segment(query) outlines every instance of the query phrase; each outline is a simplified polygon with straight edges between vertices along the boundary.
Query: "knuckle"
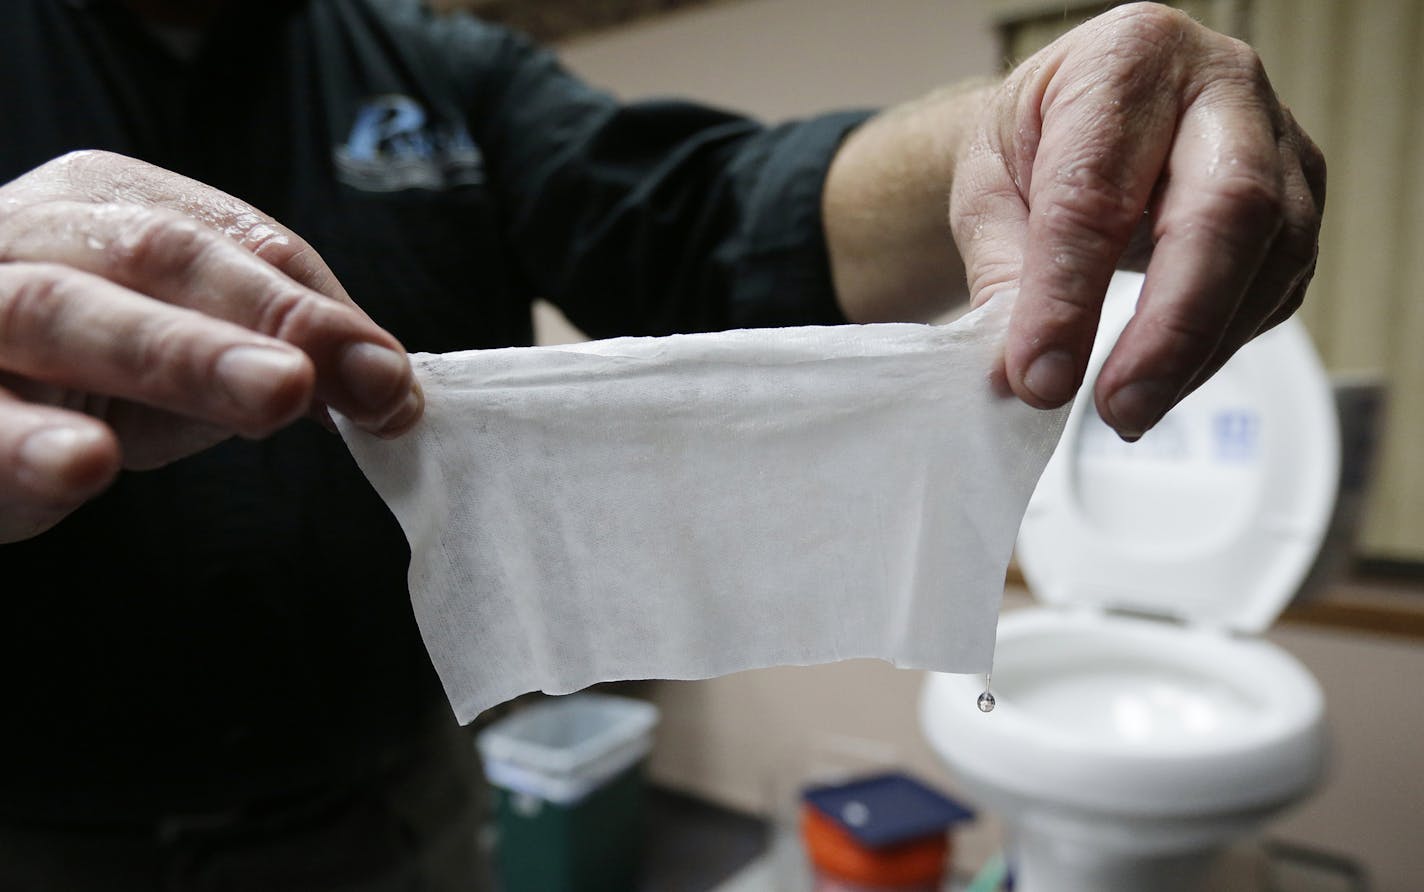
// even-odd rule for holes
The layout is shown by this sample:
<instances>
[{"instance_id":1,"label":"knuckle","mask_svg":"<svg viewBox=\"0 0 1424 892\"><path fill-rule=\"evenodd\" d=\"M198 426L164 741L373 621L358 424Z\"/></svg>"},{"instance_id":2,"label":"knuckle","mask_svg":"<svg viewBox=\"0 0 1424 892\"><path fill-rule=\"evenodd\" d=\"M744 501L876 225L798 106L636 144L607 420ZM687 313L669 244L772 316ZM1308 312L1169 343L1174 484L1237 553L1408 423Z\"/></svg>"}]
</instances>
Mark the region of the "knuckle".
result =
<instances>
[{"instance_id":1,"label":"knuckle","mask_svg":"<svg viewBox=\"0 0 1424 892\"><path fill-rule=\"evenodd\" d=\"M337 296L341 290L329 268L312 245L277 222L259 212L242 213L230 230L233 239L248 252L293 280L326 296Z\"/></svg>"},{"instance_id":2,"label":"knuckle","mask_svg":"<svg viewBox=\"0 0 1424 892\"><path fill-rule=\"evenodd\" d=\"M1278 225L1285 209L1284 188L1277 178L1265 174L1241 171L1220 176L1212 183L1209 199L1229 227L1241 224L1256 225L1267 223Z\"/></svg>"},{"instance_id":3,"label":"knuckle","mask_svg":"<svg viewBox=\"0 0 1424 892\"><path fill-rule=\"evenodd\" d=\"M1240 79L1259 85L1266 85L1269 81L1264 63L1256 49L1246 42L1236 38L1225 37L1222 52L1224 58Z\"/></svg>"},{"instance_id":4,"label":"knuckle","mask_svg":"<svg viewBox=\"0 0 1424 892\"><path fill-rule=\"evenodd\" d=\"M301 289L278 284L262 299L259 314L253 325L254 330L271 337L293 343L303 342L306 333L321 329L321 323L318 317L323 312L322 301L313 294Z\"/></svg>"},{"instance_id":5,"label":"knuckle","mask_svg":"<svg viewBox=\"0 0 1424 892\"><path fill-rule=\"evenodd\" d=\"M1202 96L1211 97L1212 101L1263 110L1278 137L1288 128L1288 113L1279 100L1272 85L1264 63L1256 49L1246 42L1221 35L1213 36L1222 42L1210 50L1200 71L1197 88Z\"/></svg>"},{"instance_id":6,"label":"knuckle","mask_svg":"<svg viewBox=\"0 0 1424 892\"><path fill-rule=\"evenodd\" d=\"M1327 161L1321 149L1302 131L1298 130L1299 138L1299 155L1303 173L1311 184L1323 191L1327 181Z\"/></svg>"},{"instance_id":7,"label":"knuckle","mask_svg":"<svg viewBox=\"0 0 1424 892\"><path fill-rule=\"evenodd\" d=\"M48 173L55 173L72 182L82 181L87 173L99 168L111 165L118 156L108 151L95 149L80 149L67 152L47 162L36 170Z\"/></svg>"},{"instance_id":8,"label":"knuckle","mask_svg":"<svg viewBox=\"0 0 1424 892\"><path fill-rule=\"evenodd\" d=\"M1141 216L1141 211L1127 189L1089 165L1078 165L1060 173L1057 181L1044 199L1037 215L1050 232L1058 234L1060 239L1090 247L1096 251L1118 247L1129 239Z\"/></svg>"},{"instance_id":9,"label":"knuckle","mask_svg":"<svg viewBox=\"0 0 1424 892\"><path fill-rule=\"evenodd\" d=\"M1122 178L1115 178L1108 172L1113 166L1108 159L1085 157L1072 160L1058 169L1052 185L1053 196L1060 204L1081 204L1086 211L1108 217L1111 221L1124 225L1133 224L1140 209L1132 198L1130 184L1125 173Z\"/></svg>"},{"instance_id":10,"label":"knuckle","mask_svg":"<svg viewBox=\"0 0 1424 892\"><path fill-rule=\"evenodd\" d=\"M332 313L337 313L346 308L337 302L326 298L265 264L249 260L246 273L253 288L242 297L243 305L231 307L230 320L261 334L292 343L303 343L315 333L329 332L333 323Z\"/></svg>"},{"instance_id":11,"label":"knuckle","mask_svg":"<svg viewBox=\"0 0 1424 892\"><path fill-rule=\"evenodd\" d=\"M234 223L231 229L231 233L237 243L252 253L275 265L293 252L292 237L278 226L255 214L249 214Z\"/></svg>"},{"instance_id":12,"label":"knuckle","mask_svg":"<svg viewBox=\"0 0 1424 892\"><path fill-rule=\"evenodd\" d=\"M123 156L110 151L99 149L79 149L70 151L58 157L49 163L67 167L90 165L99 165L104 166L112 164Z\"/></svg>"},{"instance_id":13,"label":"knuckle","mask_svg":"<svg viewBox=\"0 0 1424 892\"><path fill-rule=\"evenodd\" d=\"M298 236L275 225L261 224L248 232L241 243L255 256L301 284L319 290L333 288L333 277L314 247Z\"/></svg>"},{"instance_id":14,"label":"knuckle","mask_svg":"<svg viewBox=\"0 0 1424 892\"><path fill-rule=\"evenodd\" d=\"M149 208L109 206L112 212L128 218L121 227L121 234L110 244L110 254L116 267L138 277L186 278L210 247L212 236L201 224L178 213Z\"/></svg>"},{"instance_id":15,"label":"knuckle","mask_svg":"<svg viewBox=\"0 0 1424 892\"><path fill-rule=\"evenodd\" d=\"M106 191L105 185L128 159L121 155L108 151L93 149L83 149L67 153L54 161L55 178L65 184L69 193L78 196L92 196L97 191Z\"/></svg>"},{"instance_id":16,"label":"knuckle","mask_svg":"<svg viewBox=\"0 0 1424 892\"><path fill-rule=\"evenodd\" d=\"M174 383L194 380L193 373L200 365L216 363L216 355L205 360L196 355L188 327L181 322L170 319L148 321L137 329L131 337L116 344L116 358L118 365L132 375L136 385L143 391L169 390Z\"/></svg>"},{"instance_id":17,"label":"knuckle","mask_svg":"<svg viewBox=\"0 0 1424 892\"><path fill-rule=\"evenodd\" d=\"M1308 142L1305 157L1305 172L1312 181L1323 193L1328 183L1328 162L1322 151L1312 142Z\"/></svg>"},{"instance_id":18,"label":"knuckle","mask_svg":"<svg viewBox=\"0 0 1424 892\"><path fill-rule=\"evenodd\" d=\"M1313 273L1313 269L1307 272L1298 286L1289 293L1282 302L1273 317L1285 318L1293 315L1303 306L1306 290Z\"/></svg>"},{"instance_id":19,"label":"knuckle","mask_svg":"<svg viewBox=\"0 0 1424 892\"><path fill-rule=\"evenodd\" d=\"M1110 269L1122 252L1130 236L1130 227L1108 222L1080 204L1056 203L1042 212L1043 223L1048 232L1041 234L1031 233L1030 238L1041 238L1044 254L1051 266L1051 274L1064 294L1077 295L1101 276L1104 268Z\"/></svg>"},{"instance_id":20,"label":"knuckle","mask_svg":"<svg viewBox=\"0 0 1424 892\"><path fill-rule=\"evenodd\" d=\"M32 251L34 243L40 239L48 242L46 219L53 210L54 203L15 201L6 203L0 216L0 262L25 259Z\"/></svg>"},{"instance_id":21,"label":"knuckle","mask_svg":"<svg viewBox=\"0 0 1424 892\"><path fill-rule=\"evenodd\" d=\"M1272 250L1293 270L1303 270L1313 267L1317 257L1319 248L1318 239L1319 228L1318 223L1302 223L1298 221L1287 221L1278 235Z\"/></svg>"},{"instance_id":22,"label":"knuckle","mask_svg":"<svg viewBox=\"0 0 1424 892\"><path fill-rule=\"evenodd\" d=\"M1199 307L1182 307L1162 311L1157 315L1156 326L1160 335L1171 347L1171 354L1183 361L1183 367L1200 358L1208 355L1215 349L1223 334L1225 318L1220 312L1205 311Z\"/></svg>"},{"instance_id":23,"label":"knuckle","mask_svg":"<svg viewBox=\"0 0 1424 892\"><path fill-rule=\"evenodd\" d=\"M969 274L968 283L969 294L976 299L982 299L1012 285L1018 278L1020 265L1016 263L990 259L980 265Z\"/></svg>"},{"instance_id":24,"label":"knuckle","mask_svg":"<svg viewBox=\"0 0 1424 892\"><path fill-rule=\"evenodd\" d=\"M1102 269L1111 267L1111 260L1117 257L1116 242L1095 234L1085 238L1080 231L1072 240L1054 240L1048 250L1048 259L1052 277L1058 287L1050 294L1054 302L1065 303L1084 309L1085 291L1096 280L1105 276Z\"/></svg>"},{"instance_id":25,"label":"knuckle","mask_svg":"<svg viewBox=\"0 0 1424 892\"><path fill-rule=\"evenodd\" d=\"M1181 80L1184 61L1180 48L1186 42L1189 28L1198 27L1186 13L1153 3L1139 3L1116 7L1095 19L1092 34L1077 45L1078 51L1064 69L1070 75L1056 80L1053 95L1068 105L1086 105L1107 124L1118 123L1125 125L1144 114L1156 116L1178 99L1172 85Z\"/></svg>"},{"instance_id":26,"label":"knuckle","mask_svg":"<svg viewBox=\"0 0 1424 892\"><path fill-rule=\"evenodd\" d=\"M1155 42L1165 40L1177 41L1195 22L1190 16L1178 9L1151 2L1136 2L1122 5L1105 14L1105 18L1114 30L1122 34Z\"/></svg>"},{"instance_id":27,"label":"knuckle","mask_svg":"<svg viewBox=\"0 0 1424 892\"><path fill-rule=\"evenodd\" d=\"M1035 295L1038 324L1043 332L1050 335L1050 339L1056 340L1057 336L1051 333L1075 328L1084 322L1093 309L1080 294L1078 288L1070 291L1049 290Z\"/></svg>"},{"instance_id":28,"label":"knuckle","mask_svg":"<svg viewBox=\"0 0 1424 892\"><path fill-rule=\"evenodd\" d=\"M962 250L971 250L985 238L993 234L1004 217L1006 207L1022 207L1022 197L1012 186L994 185L976 189L964 189L956 187L951 193L949 205L949 222L957 243Z\"/></svg>"},{"instance_id":29,"label":"knuckle","mask_svg":"<svg viewBox=\"0 0 1424 892\"><path fill-rule=\"evenodd\" d=\"M1134 31L1114 36L1089 52L1073 78L1058 82L1056 96L1065 108L1086 107L1105 125L1125 126L1129 120L1162 102L1165 92L1161 88L1173 59L1159 33Z\"/></svg>"},{"instance_id":30,"label":"knuckle","mask_svg":"<svg viewBox=\"0 0 1424 892\"><path fill-rule=\"evenodd\" d=\"M57 264L7 264L4 274L0 278L0 349L26 349L52 329L73 284L73 276Z\"/></svg>"},{"instance_id":31,"label":"knuckle","mask_svg":"<svg viewBox=\"0 0 1424 892\"><path fill-rule=\"evenodd\" d=\"M82 149L68 152L47 161L13 180L4 187L7 193L26 195L30 197L68 198L91 197L95 181L102 182L105 178L104 170L113 168L122 156L104 150Z\"/></svg>"}]
</instances>

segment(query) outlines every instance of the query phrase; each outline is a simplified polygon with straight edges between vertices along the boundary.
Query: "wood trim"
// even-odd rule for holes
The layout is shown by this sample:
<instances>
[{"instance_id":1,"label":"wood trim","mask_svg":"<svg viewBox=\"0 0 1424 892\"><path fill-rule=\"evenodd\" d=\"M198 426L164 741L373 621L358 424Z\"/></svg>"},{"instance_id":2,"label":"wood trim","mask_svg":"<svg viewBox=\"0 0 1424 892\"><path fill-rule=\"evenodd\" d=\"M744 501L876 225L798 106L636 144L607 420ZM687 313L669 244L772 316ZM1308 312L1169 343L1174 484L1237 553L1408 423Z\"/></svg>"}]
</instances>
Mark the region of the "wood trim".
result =
<instances>
[{"instance_id":1,"label":"wood trim","mask_svg":"<svg viewBox=\"0 0 1424 892\"><path fill-rule=\"evenodd\" d=\"M1416 641L1424 641L1424 579L1416 575L1379 576L1366 574L1357 563L1352 574L1313 597L1307 597L1291 605L1282 616L1282 622L1363 632Z\"/></svg>"},{"instance_id":2,"label":"wood trim","mask_svg":"<svg viewBox=\"0 0 1424 892\"><path fill-rule=\"evenodd\" d=\"M1409 640L1424 642L1424 596L1410 596L1420 602L1418 606L1360 603L1330 599L1293 605L1286 610L1280 620L1285 623L1370 633Z\"/></svg>"},{"instance_id":3,"label":"wood trim","mask_svg":"<svg viewBox=\"0 0 1424 892\"><path fill-rule=\"evenodd\" d=\"M1352 579L1332 586L1319 595L1291 605L1284 611L1279 621L1286 624L1374 634L1405 640L1424 642L1424 584L1418 580L1380 579ZM1024 577L1016 564L1010 564L1006 578L1006 587L1028 590Z\"/></svg>"}]
</instances>

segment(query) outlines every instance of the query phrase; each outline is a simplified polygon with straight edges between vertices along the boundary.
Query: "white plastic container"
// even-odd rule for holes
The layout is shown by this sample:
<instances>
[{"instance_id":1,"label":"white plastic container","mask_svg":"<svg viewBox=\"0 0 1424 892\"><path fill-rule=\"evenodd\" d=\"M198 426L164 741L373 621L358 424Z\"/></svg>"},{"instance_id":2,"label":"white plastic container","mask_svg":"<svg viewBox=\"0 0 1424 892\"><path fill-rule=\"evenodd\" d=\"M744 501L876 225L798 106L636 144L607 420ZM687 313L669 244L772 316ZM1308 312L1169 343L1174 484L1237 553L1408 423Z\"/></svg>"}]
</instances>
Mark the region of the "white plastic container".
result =
<instances>
[{"instance_id":1,"label":"white plastic container","mask_svg":"<svg viewBox=\"0 0 1424 892\"><path fill-rule=\"evenodd\" d=\"M573 805L647 755L652 747L652 731L658 720L658 709L650 703L612 695L581 693L542 702L496 722L476 737L489 782L503 789L563 805Z\"/></svg>"},{"instance_id":2,"label":"white plastic container","mask_svg":"<svg viewBox=\"0 0 1424 892\"><path fill-rule=\"evenodd\" d=\"M651 748L657 709L649 703L608 695L578 694L538 703L493 724L476 738L488 779L494 787L499 842L497 856L501 885L505 892L625 892L638 887L644 839L642 761Z\"/></svg>"}]
</instances>

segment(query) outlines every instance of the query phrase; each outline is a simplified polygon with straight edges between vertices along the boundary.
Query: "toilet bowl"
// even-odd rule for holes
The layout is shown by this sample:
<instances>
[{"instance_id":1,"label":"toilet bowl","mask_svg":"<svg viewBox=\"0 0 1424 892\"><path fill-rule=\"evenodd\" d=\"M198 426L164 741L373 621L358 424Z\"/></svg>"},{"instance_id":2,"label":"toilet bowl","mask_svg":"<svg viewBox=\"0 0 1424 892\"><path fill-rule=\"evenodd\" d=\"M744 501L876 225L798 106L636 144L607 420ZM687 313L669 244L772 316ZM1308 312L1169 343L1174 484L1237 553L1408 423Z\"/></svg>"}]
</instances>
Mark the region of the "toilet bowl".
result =
<instances>
[{"instance_id":1,"label":"toilet bowl","mask_svg":"<svg viewBox=\"0 0 1424 892\"><path fill-rule=\"evenodd\" d=\"M1326 747L1323 698L1315 678L1291 655L1259 637L1295 593L1313 563L1328 524L1338 480L1339 442L1330 386L1304 330L1293 320L1258 338L1136 445L1123 444L1099 419L1092 403L1092 382L1133 310L1143 277L1120 273L1112 283L1085 385L1026 513L1018 545L1018 564L1041 606L1007 613L1000 622L992 685L998 707L986 715L975 706L984 677L930 675L921 698L921 725L930 743L972 796L1005 822L1018 892L1183 892L1199 889L1217 851L1306 795L1323 774Z\"/></svg>"}]
</instances>

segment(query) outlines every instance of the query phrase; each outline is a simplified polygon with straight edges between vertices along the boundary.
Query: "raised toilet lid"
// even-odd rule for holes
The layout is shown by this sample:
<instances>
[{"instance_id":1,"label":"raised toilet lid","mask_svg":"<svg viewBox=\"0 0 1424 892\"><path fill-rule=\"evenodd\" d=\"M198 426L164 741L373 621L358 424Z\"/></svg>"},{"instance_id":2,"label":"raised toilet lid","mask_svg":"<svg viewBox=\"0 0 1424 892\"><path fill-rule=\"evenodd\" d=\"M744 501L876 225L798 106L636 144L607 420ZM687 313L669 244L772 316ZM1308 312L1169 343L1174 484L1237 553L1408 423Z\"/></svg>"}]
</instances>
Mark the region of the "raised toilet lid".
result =
<instances>
[{"instance_id":1,"label":"raised toilet lid","mask_svg":"<svg viewBox=\"0 0 1424 892\"><path fill-rule=\"evenodd\" d=\"M1099 418L1093 403L1093 385L1110 348L1131 316L1144 277L1118 272L1111 285L1087 375L1059 443L1028 506L1018 541L1018 564L1035 595L1045 603L1138 611L1251 634L1267 629L1295 594L1318 553L1334 504L1338 481L1339 439L1332 389L1304 327L1294 318L1253 341L1136 444L1126 444Z\"/></svg>"}]
</instances>

